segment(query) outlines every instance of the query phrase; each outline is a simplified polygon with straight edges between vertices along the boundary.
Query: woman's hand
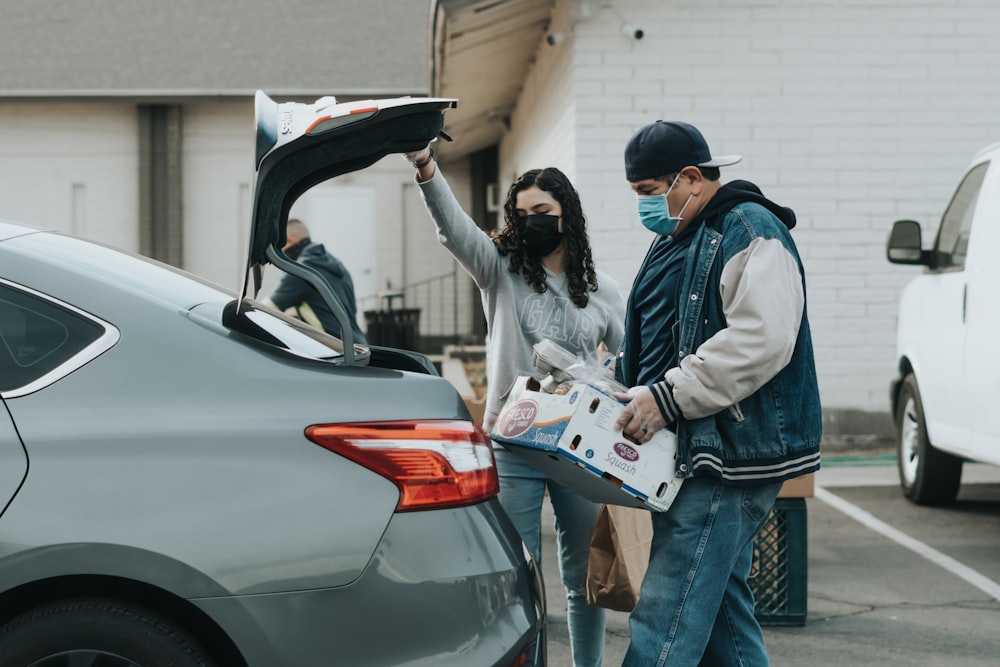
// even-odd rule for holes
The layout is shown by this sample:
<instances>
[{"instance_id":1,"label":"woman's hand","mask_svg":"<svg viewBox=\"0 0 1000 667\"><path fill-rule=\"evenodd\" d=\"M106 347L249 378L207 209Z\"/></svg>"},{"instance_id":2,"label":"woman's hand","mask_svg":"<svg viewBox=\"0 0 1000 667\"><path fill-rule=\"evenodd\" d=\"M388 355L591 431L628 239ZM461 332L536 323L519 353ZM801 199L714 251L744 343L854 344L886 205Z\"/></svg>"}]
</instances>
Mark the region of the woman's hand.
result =
<instances>
[{"instance_id":1,"label":"woman's hand","mask_svg":"<svg viewBox=\"0 0 1000 667\"><path fill-rule=\"evenodd\" d=\"M430 179L434 173L434 154L430 143L419 151L408 152L403 154L404 159L410 162L416 169L419 182L424 182Z\"/></svg>"},{"instance_id":2,"label":"woman's hand","mask_svg":"<svg viewBox=\"0 0 1000 667\"><path fill-rule=\"evenodd\" d=\"M409 152L403 154L404 159L416 166L431 157L430 145L429 145L417 151Z\"/></svg>"}]
</instances>

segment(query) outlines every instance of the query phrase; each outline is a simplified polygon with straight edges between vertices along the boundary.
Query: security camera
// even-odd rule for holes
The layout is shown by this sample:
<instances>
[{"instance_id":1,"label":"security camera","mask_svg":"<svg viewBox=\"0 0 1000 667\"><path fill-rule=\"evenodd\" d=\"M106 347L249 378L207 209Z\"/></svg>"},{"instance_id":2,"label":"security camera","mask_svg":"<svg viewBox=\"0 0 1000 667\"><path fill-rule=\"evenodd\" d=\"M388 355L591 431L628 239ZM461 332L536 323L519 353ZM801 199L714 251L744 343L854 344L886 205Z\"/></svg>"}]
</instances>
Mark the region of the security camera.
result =
<instances>
[{"instance_id":1,"label":"security camera","mask_svg":"<svg viewBox=\"0 0 1000 667\"><path fill-rule=\"evenodd\" d=\"M644 31L636 26L627 23L622 25L621 32L627 37L637 40L641 40L644 35Z\"/></svg>"},{"instance_id":2,"label":"security camera","mask_svg":"<svg viewBox=\"0 0 1000 667\"><path fill-rule=\"evenodd\" d=\"M547 35L545 39L548 45L554 46L564 41L566 37L566 33L562 32L554 32Z\"/></svg>"}]
</instances>

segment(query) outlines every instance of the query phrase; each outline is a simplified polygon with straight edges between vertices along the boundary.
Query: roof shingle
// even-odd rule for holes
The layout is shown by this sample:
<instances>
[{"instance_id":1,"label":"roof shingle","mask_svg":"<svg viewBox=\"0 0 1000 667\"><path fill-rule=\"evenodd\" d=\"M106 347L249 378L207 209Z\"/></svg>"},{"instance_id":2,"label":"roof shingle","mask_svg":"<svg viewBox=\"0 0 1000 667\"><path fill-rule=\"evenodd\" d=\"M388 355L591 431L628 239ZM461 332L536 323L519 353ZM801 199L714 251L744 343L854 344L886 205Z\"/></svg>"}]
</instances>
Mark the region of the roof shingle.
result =
<instances>
[{"instance_id":1,"label":"roof shingle","mask_svg":"<svg viewBox=\"0 0 1000 667\"><path fill-rule=\"evenodd\" d=\"M0 27L0 97L164 97L249 95L259 88L277 96L332 94L346 96L428 94L430 86L429 45L431 0L96 0L13 0L5 2Z\"/></svg>"}]
</instances>

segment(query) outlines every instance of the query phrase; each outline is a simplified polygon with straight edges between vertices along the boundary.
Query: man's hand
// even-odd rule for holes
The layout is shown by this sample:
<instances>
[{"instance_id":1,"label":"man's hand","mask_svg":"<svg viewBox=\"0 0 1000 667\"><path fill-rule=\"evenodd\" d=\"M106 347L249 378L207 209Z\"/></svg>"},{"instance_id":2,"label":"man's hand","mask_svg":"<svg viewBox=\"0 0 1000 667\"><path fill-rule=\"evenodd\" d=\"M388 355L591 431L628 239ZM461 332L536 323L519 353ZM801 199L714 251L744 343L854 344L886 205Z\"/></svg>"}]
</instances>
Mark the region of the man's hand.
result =
<instances>
[{"instance_id":1,"label":"man's hand","mask_svg":"<svg viewBox=\"0 0 1000 667\"><path fill-rule=\"evenodd\" d=\"M616 422L615 427L636 441L642 443L648 442L653 436L655 432L665 427L667 423L649 387L642 386L629 389L627 393L615 394L616 399L629 402Z\"/></svg>"}]
</instances>

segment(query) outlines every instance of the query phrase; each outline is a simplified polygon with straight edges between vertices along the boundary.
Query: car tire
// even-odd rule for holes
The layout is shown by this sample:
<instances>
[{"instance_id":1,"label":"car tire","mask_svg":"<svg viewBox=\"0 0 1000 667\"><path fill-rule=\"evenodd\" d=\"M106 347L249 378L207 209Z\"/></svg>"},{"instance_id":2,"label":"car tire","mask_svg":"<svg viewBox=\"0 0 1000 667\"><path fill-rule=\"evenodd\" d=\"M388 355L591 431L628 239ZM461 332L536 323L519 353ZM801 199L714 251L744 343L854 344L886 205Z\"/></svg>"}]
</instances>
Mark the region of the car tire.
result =
<instances>
[{"instance_id":1,"label":"car tire","mask_svg":"<svg viewBox=\"0 0 1000 667\"><path fill-rule=\"evenodd\" d=\"M95 599L82 599L52 603L23 613L0 628L0 667L62 667L79 664L98 664L108 667L211 667L215 665L187 633L152 612L133 605Z\"/></svg>"},{"instance_id":2,"label":"car tire","mask_svg":"<svg viewBox=\"0 0 1000 667\"><path fill-rule=\"evenodd\" d=\"M933 447L928 438L921 399L916 379L912 373L905 377L900 390L896 414L897 458L900 481L904 495L915 504L934 506L952 503L957 496L961 479L963 460Z\"/></svg>"}]
</instances>

